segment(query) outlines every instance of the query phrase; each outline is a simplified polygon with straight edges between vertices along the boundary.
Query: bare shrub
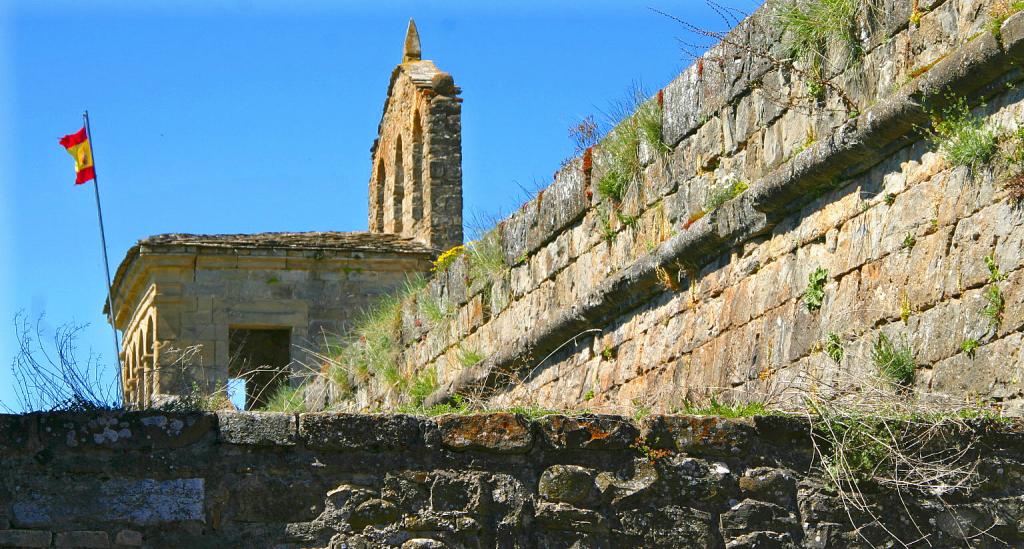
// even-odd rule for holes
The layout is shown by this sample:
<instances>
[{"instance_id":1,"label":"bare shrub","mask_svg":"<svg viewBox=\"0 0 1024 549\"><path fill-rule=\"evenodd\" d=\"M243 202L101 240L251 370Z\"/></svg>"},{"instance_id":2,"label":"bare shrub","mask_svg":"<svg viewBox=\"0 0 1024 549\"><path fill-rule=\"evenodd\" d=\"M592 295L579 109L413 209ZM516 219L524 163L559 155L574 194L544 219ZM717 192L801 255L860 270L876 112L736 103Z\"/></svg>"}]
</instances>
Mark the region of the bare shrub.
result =
<instances>
[{"instance_id":1,"label":"bare shrub","mask_svg":"<svg viewBox=\"0 0 1024 549\"><path fill-rule=\"evenodd\" d=\"M117 381L118 371L99 361L98 356L90 351L84 359L80 357L77 342L79 335L88 325L69 323L58 326L50 336L44 328L44 316L40 315L33 324L22 311L13 318L18 341L18 348L11 367L14 380L14 391L18 406L22 412L45 411L83 411L121 409L123 405ZM11 408L0 403L6 410L14 412Z\"/></svg>"}]
</instances>

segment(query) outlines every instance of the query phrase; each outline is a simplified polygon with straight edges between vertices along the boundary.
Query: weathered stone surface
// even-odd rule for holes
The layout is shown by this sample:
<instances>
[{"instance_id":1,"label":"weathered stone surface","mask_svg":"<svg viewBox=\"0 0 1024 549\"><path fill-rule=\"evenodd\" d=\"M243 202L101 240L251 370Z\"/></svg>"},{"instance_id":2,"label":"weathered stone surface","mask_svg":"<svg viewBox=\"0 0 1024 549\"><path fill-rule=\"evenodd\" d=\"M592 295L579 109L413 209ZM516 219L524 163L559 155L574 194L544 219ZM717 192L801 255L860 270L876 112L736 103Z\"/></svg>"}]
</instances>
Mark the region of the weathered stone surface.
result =
<instances>
[{"instance_id":1,"label":"weathered stone surface","mask_svg":"<svg viewBox=\"0 0 1024 549\"><path fill-rule=\"evenodd\" d=\"M0 540L15 540L7 546L50 546L55 543L78 547L401 547L413 539L423 546L602 547L856 547L862 538L879 547L891 542L888 532L901 532L910 523L933 525L933 543L938 547L963 546L962 532L985 531L988 537L1016 547L1024 538L1019 526L1024 517L1024 472L1022 428L1016 423L981 422L952 428L941 436L940 448L950 448L950 436L978 435L971 459L980 459L976 489L941 500L928 493L902 494L902 499L888 486L876 486L862 494L871 513L847 514L841 497L828 489L821 468L806 464L812 441L797 419L781 423L788 434L769 433L766 423L753 430L748 422L711 423L691 416L655 416L643 425L649 436L626 448L579 445L571 449L527 442L543 423L508 414L461 416L466 422L451 425L462 452L443 442L443 427L423 418L429 443L385 453L370 450L393 425L389 416L323 415L346 439L345 445L364 449L341 452L296 445L264 447L229 444L214 436L196 438L184 446L159 449L129 448L117 453L86 446L53 448L45 461L21 450L3 454L5 467L0 469L0 509L11 508L9 529L0 529ZM687 426L740 425L744 428L726 431L728 444L696 442ZM605 416L601 421L627 432L638 428L630 419ZM347 429L338 426L343 417L353 424ZM718 436L695 428L714 441ZM739 454L723 448L747 448ZM667 440L663 449L652 443ZM561 433L578 433L575 426Z\"/></svg>"},{"instance_id":2,"label":"weathered stone surface","mask_svg":"<svg viewBox=\"0 0 1024 549\"><path fill-rule=\"evenodd\" d=\"M639 433L632 422L624 422L620 417L599 415L572 417L553 415L544 417L538 422L545 441L552 447L558 449L606 449L611 450L624 449L635 443Z\"/></svg>"},{"instance_id":3,"label":"weathered stone surface","mask_svg":"<svg viewBox=\"0 0 1024 549\"><path fill-rule=\"evenodd\" d=\"M143 541L143 537L141 532L134 530L126 529L118 531L114 541L115 545L133 547L142 546Z\"/></svg>"},{"instance_id":4,"label":"weathered stone surface","mask_svg":"<svg viewBox=\"0 0 1024 549\"><path fill-rule=\"evenodd\" d=\"M104 549L110 547L110 540L107 532L97 531L71 531L69 532L58 532L55 537L54 546L60 548L89 548Z\"/></svg>"},{"instance_id":5,"label":"weathered stone surface","mask_svg":"<svg viewBox=\"0 0 1024 549\"><path fill-rule=\"evenodd\" d=\"M541 496L550 501L564 503L578 507L590 507L597 500L597 491L595 483L595 474L593 470L583 467L571 465L554 465L544 471L540 478L538 490Z\"/></svg>"},{"instance_id":6,"label":"weathered stone surface","mask_svg":"<svg viewBox=\"0 0 1024 549\"><path fill-rule=\"evenodd\" d=\"M295 414L275 413L251 413L219 412L217 416L219 437L225 442L232 444L258 446L291 446L296 444L297 434L297 420Z\"/></svg>"},{"instance_id":7,"label":"weathered stone surface","mask_svg":"<svg viewBox=\"0 0 1024 549\"><path fill-rule=\"evenodd\" d=\"M444 446L453 450L462 451L470 450L500 453L525 453L532 447L534 438L531 425L520 416L508 413L498 413L483 415L452 415L439 417L436 422Z\"/></svg>"},{"instance_id":8,"label":"weathered stone surface","mask_svg":"<svg viewBox=\"0 0 1024 549\"><path fill-rule=\"evenodd\" d=\"M203 478L192 478L165 480L147 479L116 479L66 484L42 483L40 478L33 478L12 500L13 523L29 527L87 524L91 521L122 521L140 525L152 525L204 520L205 491Z\"/></svg>"},{"instance_id":9,"label":"weathered stone surface","mask_svg":"<svg viewBox=\"0 0 1024 549\"><path fill-rule=\"evenodd\" d=\"M796 487L796 478L788 471L765 467L748 470L738 481L741 492L744 496L761 501L772 503L787 508L793 508L796 503L797 492Z\"/></svg>"},{"instance_id":10,"label":"weathered stone surface","mask_svg":"<svg viewBox=\"0 0 1024 549\"><path fill-rule=\"evenodd\" d=\"M349 519L353 529L357 531L363 530L366 526L386 524L394 522L399 518L400 513L396 506L392 503L382 499L371 499L360 504L356 507Z\"/></svg>"},{"instance_id":11,"label":"weathered stone surface","mask_svg":"<svg viewBox=\"0 0 1024 549\"><path fill-rule=\"evenodd\" d=\"M43 547L49 547L52 539L52 535L49 531L27 530L18 530L0 530L0 547L34 548Z\"/></svg>"},{"instance_id":12,"label":"weathered stone surface","mask_svg":"<svg viewBox=\"0 0 1024 549\"><path fill-rule=\"evenodd\" d=\"M661 547L681 548L710 548L718 545L716 530L709 514L695 509L672 505L657 508L651 507L623 511L620 517L622 531L626 536L621 542Z\"/></svg>"},{"instance_id":13,"label":"weathered stone surface","mask_svg":"<svg viewBox=\"0 0 1024 549\"><path fill-rule=\"evenodd\" d=\"M387 452L406 450L422 445L419 422L416 418L410 416L396 415L324 414L301 414L299 418L299 437L308 448L319 450Z\"/></svg>"},{"instance_id":14,"label":"weathered stone surface","mask_svg":"<svg viewBox=\"0 0 1024 549\"><path fill-rule=\"evenodd\" d=\"M99 413L85 421L81 415L71 413L38 415L39 437L43 445L51 448L76 447L103 449L169 448L185 446L212 433L214 422L211 416L195 413L172 413L155 411L137 412L110 411Z\"/></svg>"},{"instance_id":15,"label":"weathered stone surface","mask_svg":"<svg viewBox=\"0 0 1024 549\"><path fill-rule=\"evenodd\" d=\"M401 547L403 549L448 549L447 545L439 541L427 538L413 538L415 539L410 539L403 543Z\"/></svg>"},{"instance_id":16,"label":"weathered stone surface","mask_svg":"<svg viewBox=\"0 0 1024 549\"><path fill-rule=\"evenodd\" d=\"M723 514L721 518L722 535L728 539L758 532L773 531L777 534L786 535L791 540L799 540L800 530L796 517L784 508L777 505L748 499L738 503Z\"/></svg>"},{"instance_id":17,"label":"weathered stone surface","mask_svg":"<svg viewBox=\"0 0 1024 549\"><path fill-rule=\"evenodd\" d=\"M754 430L752 421L744 419L726 419L708 416L655 416L645 421L644 426L645 438L654 447L692 454L712 455L725 457L741 455L747 451Z\"/></svg>"},{"instance_id":18,"label":"weathered stone surface","mask_svg":"<svg viewBox=\"0 0 1024 549\"><path fill-rule=\"evenodd\" d=\"M609 529L606 521L602 515L594 511L576 508L565 503L558 503L540 502L537 507L537 522L542 527L555 530L566 530L575 532L594 533L606 533Z\"/></svg>"}]
</instances>

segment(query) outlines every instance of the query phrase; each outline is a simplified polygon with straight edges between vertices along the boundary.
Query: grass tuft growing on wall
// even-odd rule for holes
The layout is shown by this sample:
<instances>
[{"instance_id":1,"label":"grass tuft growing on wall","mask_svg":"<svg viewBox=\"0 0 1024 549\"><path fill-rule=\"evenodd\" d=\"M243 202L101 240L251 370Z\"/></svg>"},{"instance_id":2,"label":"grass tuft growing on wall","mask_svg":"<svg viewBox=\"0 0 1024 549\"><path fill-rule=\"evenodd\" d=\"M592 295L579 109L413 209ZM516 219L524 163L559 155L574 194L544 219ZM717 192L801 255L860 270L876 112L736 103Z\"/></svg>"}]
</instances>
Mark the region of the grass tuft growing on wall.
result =
<instances>
[{"instance_id":1,"label":"grass tuft growing on wall","mask_svg":"<svg viewBox=\"0 0 1024 549\"><path fill-rule=\"evenodd\" d=\"M709 193L704 202L703 209L704 213L713 211L730 200L737 197L749 188L747 183L737 178L732 177L723 184L714 186L709 189Z\"/></svg>"},{"instance_id":2,"label":"grass tuft growing on wall","mask_svg":"<svg viewBox=\"0 0 1024 549\"><path fill-rule=\"evenodd\" d=\"M420 407L425 399L439 387L436 369L429 367L423 369L415 374L410 381L408 388L408 395L411 405L415 407Z\"/></svg>"},{"instance_id":3,"label":"grass tuft growing on wall","mask_svg":"<svg viewBox=\"0 0 1024 549\"><path fill-rule=\"evenodd\" d=\"M906 387L912 385L916 372L916 364L913 357L913 351L904 336L895 341L885 334L880 332L872 348L871 357L874 364L882 378L894 384Z\"/></svg>"},{"instance_id":4,"label":"grass tuft growing on wall","mask_svg":"<svg viewBox=\"0 0 1024 549\"><path fill-rule=\"evenodd\" d=\"M302 387L295 387L285 384L279 387L271 396L268 400L264 411L269 412L278 412L301 413L306 411L306 404Z\"/></svg>"},{"instance_id":5,"label":"grass tuft growing on wall","mask_svg":"<svg viewBox=\"0 0 1024 549\"><path fill-rule=\"evenodd\" d=\"M470 243L465 247L467 275L471 282L481 282L487 284L495 282L505 274L510 269L505 260L505 256L500 233L496 228L486 233L478 240Z\"/></svg>"},{"instance_id":6,"label":"grass tuft growing on wall","mask_svg":"<svg viewBox=\"0 0 1024 549\"><path fill-rule=\"evenodd\" d=\"M596 185L599 194L604 198L617 202L621 201L633 180L641 176L642 166L640 158L640 148L642 143L658 154L666 154L670 148L662 141L663 109L655 99L649 99L641 86L634 86L625 100L614 105L612 114L607 117L614 126L601 143L601 150L607 159L606 170Z\"/></svg>"},{"instance_id":7,"label":"grass tuft growing on wall","mask_svg":"<svg viewBox=\"0 0 1024 549\"><path fill-rule=\"evenodd\" d=\"M929 114L932 118L932 128L925 131L927 137L947 159L951 164L976 169L988 163L995 155L998 144L998 132L987 124L983 117L973 114L964 97L953 98L950 105L940 111L930 110Z\"/></svg>"},{"instance_id":8,"label":"grass tuft growing on wall","mask_svg":"<svg viewBox=\"0 0 1024 549\"><path fill-rule=\"evenodd\" d=\"M869 4L864 0L789 0L779 5L776 12L776 20L784 33L783 41L791 56L805 65L805 70L812 80L808 85L812 96L821 96L827 79L826 70L827 62L830 49L840 46L844 47L850 54L851 59L860 52L860 44L857 36L856 17L863 4Z\"/></svg>"},{"instance_id":9,"label":"grass tuft growing on wall","mask_svg":"<svg viewBox=\"0 0 1024 549\"><path fill-rule=\"evenodd\" d=\"M996 38L1001 40L1001 28L1004 22L1019 11L1024 10L1024 0L994 0L989 6L987 12L990 19L987 28Z\"/></svg>"},{"instance_id":10,"label":"grass tuft growing on wall","mask_svg":"<svg viewBox=\"0 0 1024 549\"><path fill-rule=\"evenodd\" d=\"M730 404L718 401L716 397L711 397L707 404L700 405L687 401L676 411L678 413L689 415L712 416L727 418L739 418L768 415L772 413L763 403L759 402L735 403Z\"/></svg>"}]
</instances>

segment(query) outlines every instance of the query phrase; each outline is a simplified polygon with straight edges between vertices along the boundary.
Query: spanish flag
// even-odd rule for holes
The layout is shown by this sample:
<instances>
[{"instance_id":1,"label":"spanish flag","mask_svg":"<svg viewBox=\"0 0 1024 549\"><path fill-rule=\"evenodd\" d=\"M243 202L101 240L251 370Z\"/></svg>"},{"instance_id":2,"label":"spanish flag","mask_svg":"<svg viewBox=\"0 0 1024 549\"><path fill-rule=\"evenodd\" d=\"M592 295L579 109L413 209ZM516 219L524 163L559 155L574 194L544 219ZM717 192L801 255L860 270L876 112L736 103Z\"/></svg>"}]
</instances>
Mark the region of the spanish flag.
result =
<instances>
[{"instance_id":1,"label":"spanish flag","mask_svg":"<svg viewBox=\"0 0 1024 549\"><path fill-rule=\"evenodd\" d=\"M95 174L91 146L88 137L86 128L84 126L80 131L65 136L60 139L60 143L75 160L76 178L76 184L82 184L95 178Z\"/></svg>"}]
</instances>

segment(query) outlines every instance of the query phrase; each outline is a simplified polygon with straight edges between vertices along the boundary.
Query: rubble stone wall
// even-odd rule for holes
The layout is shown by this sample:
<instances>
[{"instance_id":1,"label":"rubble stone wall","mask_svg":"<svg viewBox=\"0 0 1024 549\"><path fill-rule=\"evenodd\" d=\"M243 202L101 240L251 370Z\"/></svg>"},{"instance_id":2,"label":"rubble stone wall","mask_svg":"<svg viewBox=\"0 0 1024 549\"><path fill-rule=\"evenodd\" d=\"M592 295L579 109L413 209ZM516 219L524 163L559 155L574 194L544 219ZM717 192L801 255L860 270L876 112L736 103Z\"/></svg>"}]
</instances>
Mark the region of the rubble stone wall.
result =
<instances>
[{"instance_id":1,"label":"rubble stone wall","mask_svg":"<svg viewBox=\"0 0 1024 549\"><path fill-rule=\"evenodd\" d=\"M971 0L889 1L859 19L862 56L848 64L844 52L831 52L834 89L813 101L805 77L769 61L788 56L769 2L660 92L665 155L643 147L644 171L618 203L601 196L596 187L609 164L599 145L558 172L552 184L497 227L509 272L489 284L467 284L465 258L434 278L429 290L452 309L451 318L438 324L408 309L402 332L402 367L409 375L433 368L443 386L427 403L486 386L497 404L529 399L545 407L623 405L722 393L741 399L779 398L844 373L855 375L870 366L870 349L880 333L911 345L918 368L916 386L959 399L996 401L1012 413L1021 413L1024 358L1020 352L1024 296L1024 212L1003 187L1009 174L994 163L973 168L952 166L921 133L930 115L963 98L999 132L1013 131L1024 117L1019 61L1024 44L1024 14L1012 16L993 35L985 2ZM989 284L988 255L1008 277L998 283L1006 301L1001 324L993 328L982 313ZM360 409L384 405L397 399L391 387L377 381L362 386L354 402ZM739 180L750 189L713 211L703 212L708 194ZM811 311L803 301L811 272L826 270L823 306ZM838 363L826 355L823 342L834 333L846 355ZM470 368L461 359L468 349L486 359ZM981 345L967 354L960 346L970 339Z\"/></svg>"},{"instance_id":2,"label":"rubble stone wall","mask_svg":"<svg viewBox=\"0 0 1024 549\"><path fill-rule=\"evenodd\" d=\"M1024 544L1024 507L1020 495L1024 486L1024 437L1018 424L973 424L935 438L944 451L956 451L968 438L976 442L965 459L978 463L976 489L900 498L883 487L866 488L863 510L853 509L819 478L807 426L802 420L773 416L731 420L689 416L652 416L637 422L617 416L544 417L534 422L513 414L420 418L398 415L99 412L0 416L0 547L120 547L374 548L761 547L867 547L891 545L886 529L908 544L925 536L932 547L1003 547Z\"/></svg>"}]
</instances>

